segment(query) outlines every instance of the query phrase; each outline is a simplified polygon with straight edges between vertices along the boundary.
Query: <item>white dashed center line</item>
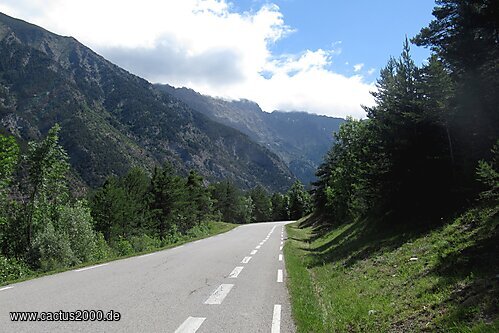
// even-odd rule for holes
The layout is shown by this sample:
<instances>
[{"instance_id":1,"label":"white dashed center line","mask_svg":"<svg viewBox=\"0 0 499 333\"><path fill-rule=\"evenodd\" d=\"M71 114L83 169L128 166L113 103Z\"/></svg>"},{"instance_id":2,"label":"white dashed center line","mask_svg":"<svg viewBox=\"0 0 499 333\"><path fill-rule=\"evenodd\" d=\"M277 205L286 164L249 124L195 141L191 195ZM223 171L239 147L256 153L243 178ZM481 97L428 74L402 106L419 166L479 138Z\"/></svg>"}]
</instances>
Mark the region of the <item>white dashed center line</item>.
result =
<instances>
[{"instance_id":1,"label":"white dashed center line","mask_svg":"<svg viewBox=\"0 0 499 333\"><path fill-rule=\"evenodd\" d=\"M195 333L199 328L202 324L206 318L198 317L188 317L175 332L176 333Z\"/></svg>"},{"instance_id":2,"label":"white dashed center line","mask_svg":"<svg viewBox=\"0 0 499 333\"><path fill-rule=\"evenodd\" d=\"M231 284L221 284L204 303L205 304L210 304L212 305L217 304L221 304L224 299L228 294L233 287L235 285Z\"/></svg>"},{"instance_id":3,"label":"white dashed center line","mask_svg":"<svg viewBox=\"0 0 499 333\"><path fill-rule=\"evenodd\" d=\"M258 245L254 248L259 249L260 249L260 247L262 246Z\"/></svg>"},{"instance_id":4,"label":"white dashed center line","mask_svg":"<svg viewBox=\"0 0 499 333\"><path fill-rule=\"evenodd\" d=\"M279 333L280 331L281 311L281 305L278 304L274 305L272 324L271 333Z\"/></svg>"},{"instance_id":5,"label":"white dashed center line","mask_svg":"<svg viewBox=\"0 0 499 333\"><path fill-rule=\"evenodd\" d=\"M246 258L245 256L241 262L242 263L246 264L247 263L251 260L252 257L248 256Z\"/></svg>"},{"instance_id":6,"label":"white dashed center line","mask_svg":"<svg viewBox=\"0 0 499 333\"><path fill-rule=\"evenodd\" d=\"M256 254L258 251L257 250L253 250L249 253L252 255Z\"/></svg>"},{"instance_id":7,"label":"white dashed center line","mask_svg":"<svg viewBox=\"0 0 499 333\"><path fill-rule=\"evenodd\" d=\"M245 267L241 266L236 266L238 267L235 267L233 271L232 271L228 277L231 278L237 278L240 273L243 269Z\"/></svg>"}]
</instances>

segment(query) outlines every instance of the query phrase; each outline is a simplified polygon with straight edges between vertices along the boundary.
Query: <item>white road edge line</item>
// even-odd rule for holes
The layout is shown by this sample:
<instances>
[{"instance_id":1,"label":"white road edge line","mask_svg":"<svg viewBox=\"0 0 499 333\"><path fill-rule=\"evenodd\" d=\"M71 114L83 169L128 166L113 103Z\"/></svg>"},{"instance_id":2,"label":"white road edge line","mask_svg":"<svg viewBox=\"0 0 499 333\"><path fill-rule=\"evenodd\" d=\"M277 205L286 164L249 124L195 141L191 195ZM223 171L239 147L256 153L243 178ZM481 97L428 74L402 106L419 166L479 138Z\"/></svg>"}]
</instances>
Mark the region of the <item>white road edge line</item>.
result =
<instances>
[{"instance_id":1,"label":"white road edge line","mask_svg":"<svg viewBox=\"0 0 499 333\"><path fill-rule=\"evenodd\" d=\"M280 251L282 251L283 247L284 246L280 246Z\"/></svg>"},{"instance_id":2,"label":"white road edge line","mask_svg":"<svg viewBox=\"0 0 499 333\"><path fill-rule=\"evenodd\" d=\"M277 282L281 282L282 284L283 280L283 273L282 269L278 269L277 274Z\"/></svg>"},{"instance_id":3,"label":"white road edge line","mask_svg":"<svg viewBox=\"0 0 499 333\"><path fill-rule=\"evenodd\" d=\"M246 264L247 263L251 260L252 257L251 256L247 256L246 258L245 256L241 262L242 263Z\"/></svg>"},{"instance_id":4,"label":"white road edge line","mask_svg":"<svg viewBox=\"0 0 499 333\"><path fill-rule=\"evenodd\" d=\"M138 257L141 258L151 256L157 254L155 253L148 253L150 254L145 254Z\"/></svg>"},{"instance_id":5,"label":"white road edge line","mask_svg":"<svg viewBox=\"0 0 499 333\"><path fill-rule=\"evenodd\" d=\"M79 269L74 270L75 272L79 272L92 269L108 265L108 263L103 263L105 264L96 265L92 266Z\"/></svg>"},{"instance_id":6,"label":"white road edge line","mask_svg":"<svg viewBox=\"0 0 499 333\"><path fill-rule=\"evenodd\" d=\"M7 290L13 288L12 286L8 286L6 287L0 288L0 292L1 291Z\"/></svg>"},{"instance_id":7,"label":"white road edge line","mask_svg":"<svg viewBox=\"0 0 499 333\"><path fill-rule=\"evenodd\" d=\"M249 253L252 255L256 254L258 251L257 250L253 250Z\"/></svg>"},{"instance_id":8,"label":"white road edge line","mask_svg":"<svg viewBox=\"0 0 499 333\"><path fill-rule=\"evenodd\" d=\"M280 329L281 313L281 305L279 304L275 304L274 307L273 313L272 324L271 333L280 333Z\"/></svg>"},{"instance_id":9,"label":"white road edge line","mask_svg":"<svg viewBox=\"0 0 499 333\"><path fill-rule=\"evenodd\" d=\"M235 267L233 271L229 274L228 278L237 278L240 273L243 269L245 267L241 266L236 266L238 267Z\"/></svg>"},{"instance_id":10,"label":"white road edge line","mask_svg":"<svg viewBox=\"0 0 499 333\"><path fill-rule=\"evenodd\" d=\"M228 294L234 285L232 284L221 284L212 294L204 303L205 304L221 304L224 299Z\"/></svg>"},{"instance_id":11,"label":"white road edge line","mask_svg":"<svg viewBox=\"0 0 499 333\"><path fill-rule=\"evenodd\" d=\"M279 261L282 261L283 259L283 255L281 254L279 254Z\"/></svg>"},{"instance_id":12,"label":"white road edge line","mask_svg":"<svg viewBox=\"0 0 499 333\"><path fill-rule=\"evenodd\" d=\"M283 245L283 241L281 241L280 245Z\"/></svg>"},{"instance_id":13,"label":"white road edge line","mask_svg":"<svg viewBox=\"0 0 499 333\"><path fill-rule=\"evenodd\" d=\"M177 329L174 333L195 333L199 328L202 324L206 318L200 317L188 317Z\"/></svg>"}]
</instances>

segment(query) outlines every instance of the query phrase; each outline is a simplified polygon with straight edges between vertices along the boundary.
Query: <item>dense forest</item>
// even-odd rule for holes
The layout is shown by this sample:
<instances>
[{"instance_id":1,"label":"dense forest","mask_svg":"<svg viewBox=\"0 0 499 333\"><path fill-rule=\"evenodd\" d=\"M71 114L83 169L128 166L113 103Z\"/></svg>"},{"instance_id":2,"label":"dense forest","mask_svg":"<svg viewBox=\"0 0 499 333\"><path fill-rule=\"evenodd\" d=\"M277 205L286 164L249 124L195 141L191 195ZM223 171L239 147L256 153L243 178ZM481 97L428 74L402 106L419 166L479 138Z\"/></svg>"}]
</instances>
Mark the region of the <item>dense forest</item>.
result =
<instances>
[{"instance_id":1,"label":"dense forest","mask_svg":"<svg viewBox=\"0 0 499 333\"><path fill-rule=\"evenodd\" d=\"M86 263L109 259L162 248L180 241L208 234L209 221L223 221L233 223L248 223L261 221L297 219L310 210L312 199L298 180L285 194L277 193L269 194L261 185L244 192L229 181L209 184L194 169L185 176L179 175L169 163L149 174L139 167L133 168L123 177L109 177L103 186L89 192L86 198L77 198L72 194L68 177L70 169L67 154L59 143L60 126L56 125L49 132L46 138L39 142L30 142L24 154L20 149L13 136L0 136L0 244L1 248L0 265L0 283L28 276L36 272L52 271Z\"/></svg>"},{"instance_id":2,"label":"dense forest","mask_svg":"<svg viewBox=\"0 0 499 333\"><path fill-rule=\"evenodd\" d=\"M391 58L381 72L374 92L375 106L365 108L367 120L349 119L335 135L336 141L318 171L314 192L316 210L324 217L322 224L336 225L360 218L369 218L397 223L434 223L473 203L481 191L483 198L497 202L499 186L498 160L499 104L499 59L498 4L494 1L473 1L439 0L434 10L435 19L411 41L417 45L431 48L433 54L421 67L416 66L410 55L409 40L405 40L401 57Z\"/></svg>"}]
</instances>

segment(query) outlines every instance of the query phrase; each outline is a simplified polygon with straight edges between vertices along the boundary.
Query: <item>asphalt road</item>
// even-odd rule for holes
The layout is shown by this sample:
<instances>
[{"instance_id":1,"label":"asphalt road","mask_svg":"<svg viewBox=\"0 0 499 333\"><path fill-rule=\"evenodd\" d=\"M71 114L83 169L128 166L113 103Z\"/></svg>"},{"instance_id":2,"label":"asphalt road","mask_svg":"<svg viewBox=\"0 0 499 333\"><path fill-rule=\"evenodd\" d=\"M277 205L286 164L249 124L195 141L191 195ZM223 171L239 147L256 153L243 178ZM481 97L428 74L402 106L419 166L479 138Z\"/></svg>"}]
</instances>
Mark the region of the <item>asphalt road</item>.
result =
<instances>
[{"instance_id":1,"label":"asphalt road","mask_svg":"<svg viewBox=\"0 0 499 333\"><path fill-rule=\"evenodd\" d=\"M230 232L187 244L168 250L48 276L0 288L0 332L212 332L295 332L286 287L286 275L282 252L282 238L285 239L284 222L242 225ZM119 321L41 322L11 322L9 311L72 311L80 310L118 311L122 317Z\"/></svg>"}]
</instances>

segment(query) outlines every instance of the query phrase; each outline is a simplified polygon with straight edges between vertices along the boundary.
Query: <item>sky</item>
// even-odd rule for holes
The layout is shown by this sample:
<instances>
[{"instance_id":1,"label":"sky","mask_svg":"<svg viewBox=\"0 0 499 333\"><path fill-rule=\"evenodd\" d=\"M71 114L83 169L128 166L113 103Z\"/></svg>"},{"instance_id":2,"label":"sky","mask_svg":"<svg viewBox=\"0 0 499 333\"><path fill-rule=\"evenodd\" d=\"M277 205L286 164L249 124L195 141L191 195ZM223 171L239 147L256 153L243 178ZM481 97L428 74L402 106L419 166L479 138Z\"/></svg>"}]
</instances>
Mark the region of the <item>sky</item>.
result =
<instances>
[{"instance_id":1,"label":"sky","mask_svg":"<svg viewBox=\"0 0 499 333\"><path fill-rule=\"evenodd\" d=\"M371 91L375 90L375 82L390 56L399 57L405 37L411 38L432 20L433 0L232 0L1 0L0 11L8 15L28 21L60 35L72 36L106 58L129 71L154 83L166 83L179 87L188 87L208 95L230 99L249 99L258 103L264 111L302 111L329 116L363 118L366 114L360 105L373 105ZM412 45L412 55L417 64L422 64L429 55L429 51Z\"/></svg>"}]
</instances>

